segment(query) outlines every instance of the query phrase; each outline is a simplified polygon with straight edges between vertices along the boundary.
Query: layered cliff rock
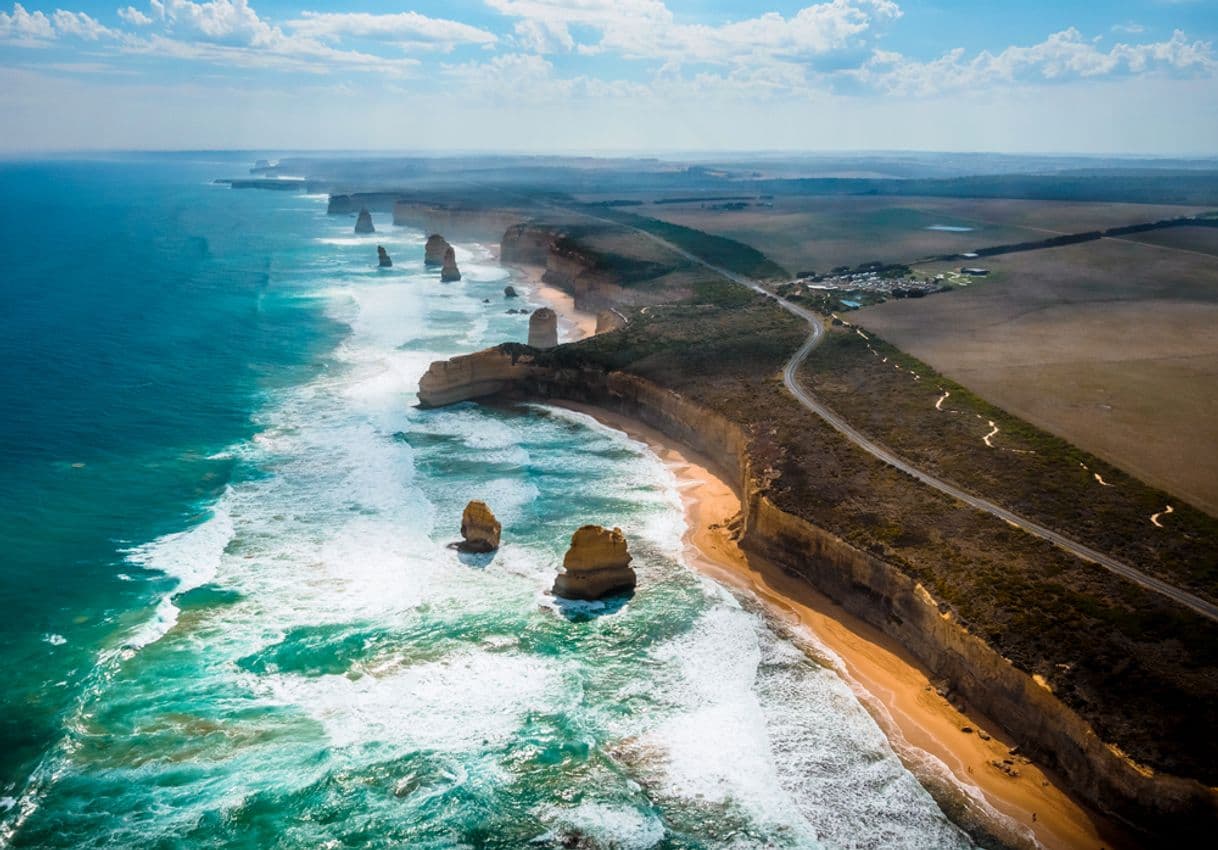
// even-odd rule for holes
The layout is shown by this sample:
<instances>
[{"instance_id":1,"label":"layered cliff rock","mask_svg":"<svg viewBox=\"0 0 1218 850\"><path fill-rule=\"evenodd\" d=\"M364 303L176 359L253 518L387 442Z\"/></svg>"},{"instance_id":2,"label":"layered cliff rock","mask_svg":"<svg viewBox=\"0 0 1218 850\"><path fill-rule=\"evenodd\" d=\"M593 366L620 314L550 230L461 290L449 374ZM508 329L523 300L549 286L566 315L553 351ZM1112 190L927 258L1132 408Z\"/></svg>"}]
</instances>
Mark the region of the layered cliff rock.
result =
<instances>
[{"instance_id":1,"label":"layered cliff rock","mask_svg":"<svg viewBox=\"0 0 1218 850\"><path fill-rule=\"evenodd\" d=\"M539 266L545 266L555 242L555 234L552 229L532 223L521 223L507 229L500 240L500 258L502 262Z\"/></svg>"},{"instance_id":2,"label":"layered cliff rock","mask_svg":"<svg viewBox=\"0 0 1218 850\"><path fill-rule=\"evenodd\" d=\"M596 405L634 417L711 459L740 489L743 511L743 547L801 577L855 615L900 641L935 677L943 679L972 706L1001 724L1018 742L1023 752L1062 774L1078 795L1112 816L1146 830L1177 834L1218 824L1218 791L1192 779L1156 772L1129 759L1033 676L1018 668L954 616L952 609L897 565L854 546L839 537L778 507L770 498L768 470L753 468L750 436L735 422L678 394L630 374L587 367L559 367L538 364L538 355L516 346L505 346L433 364L420 388L420 403L429 407L488 396L524 399L558 398Z\"/></svg>"},{"instance_id":3,"label":"layered cliff rock","mask_svg":"<svg viewBox=\"0 0 1218 850\"><path fill-rule=\"evenodd\" d=\"M386 250L383 246L377 246L378 258L378 266L381 268L387 268L392 267L393 263L391 258Z\"/></svg>"},{"instance_id":4,"label":"layered cliff rock","mask_svg":"<svg viewBox=\"0 0 1218 850\"><path fill-rule=\"evenodd\" d=\"M454 250L450 244L445 250L440 274L441 280L446 282L459 281L462 277L456 262Z\"/></svg>"},{"instance_id":5,"label":"layered cliff rock","mask_svg":"<svg viewBox=\"0 0 1218 850\"><path fill-rule=\"evenodd\" d=\"M633 590L637 580L635 572L629 565L632 560L625 537L619 528L609 530L600 526L586 525L577 530L572 537L570 547L564 558L563 569L557 576L552 591L553 595L569 599L594 600L610 595Z\"/></svg>"},{"instance_id":6,"label":"layered cliff rock","mask_svg":"<svg viewBox=\"0 0 1218 850\"><path fill-rule=\"evenodd\" d=\"M431 233L443 232L458 240L495 241L509 227L520 221L522 216L507 210L485 208L456 203L450 205L399 198L393 205L393 223Z\"/></svg>"},{"instance_id":7,"label":"layered cliff rock","mask_svg":"<svg viewBox=\"0 0 1218 850\"><path fill-rule=\"evenodd\" d=\"M501 524L487 505L481 501L474 500L469 502L463 512L461 524L461 533L463 540L459 547L464 551L478 553L492 552L500 547Z\"/></svg>"},{"instance_id":8,"label":"layered cliff rock","mask_svg":"<svg viewBox=\"0 0 1218 850\"><path fill-rule=\"evenodd\" d=\"M432 363L420 380L418 395L419 405L424 408L441 407L459 402L481 398L511 389L535 370L534 358L527 355L513 357L496 348Z\"/></svg>"},{"instance_id":9,"label":"layered cliff rock","mask_svg":"<svg viewBox=\"0 0 1218 850\"><path fill-rule=\"evenodd\" d=\"M327 213L334 215L348 215L356 213L362 209L379 212L390 212L398 195L392 192L372 192L368 193L334 194L329 195ZM310 183L307 191L313 192L321 188Z\"/></svg>"},{"instance_id":10,"label":"layered cliff rock","mask_svg":"<svg viewBox=\"0 0 1218 850\"><path fill-rule=\"evenodd\" d=\"M358 215L354 230L355 234L370 234L375 232L375 230L370 213L367 208L362 208Z\"/></svg>"},{"instance_id":11,"label":"layered cliff rock","mask_svg":"<svg viewBox=\"0 0 1218 850\"><path fill-rule=\"evenodd\" d=\"M443 265L446 251L450 249L450 245L439 233L432 233L428 238L425 244L425 253L424 262L426 267L438 267Z\"/></svg>"},{"instance_id":12,"label":"layered cliff rock","mask_svg":"<svg viewBox=\"0 0 1218 850\"><path fill-rule=\"evenodd\" d=\"M528 341L529 346L540 349L552 348L558 345L558 317L554 310L547 307L542 307L532 313L529 320Z\"/></svg>"},{"instance_id":13,"label":"layered cliff rock","mask_svg":"<svg viewBox=\"0 0 1218 850\"><path fill-rule=\"evenodd\" d=\"M607 268L604 254L591 249L570 236L566 228L530 222L507 229L500 243L500 258L502 262L540 268L543 281L571 295L577 309L593 312L611 309L617 306L643 306L667 303L672 300L672 292L663 292L663 287L633 287L623 285L622 268Z\"/></svg>"}]
</instances>

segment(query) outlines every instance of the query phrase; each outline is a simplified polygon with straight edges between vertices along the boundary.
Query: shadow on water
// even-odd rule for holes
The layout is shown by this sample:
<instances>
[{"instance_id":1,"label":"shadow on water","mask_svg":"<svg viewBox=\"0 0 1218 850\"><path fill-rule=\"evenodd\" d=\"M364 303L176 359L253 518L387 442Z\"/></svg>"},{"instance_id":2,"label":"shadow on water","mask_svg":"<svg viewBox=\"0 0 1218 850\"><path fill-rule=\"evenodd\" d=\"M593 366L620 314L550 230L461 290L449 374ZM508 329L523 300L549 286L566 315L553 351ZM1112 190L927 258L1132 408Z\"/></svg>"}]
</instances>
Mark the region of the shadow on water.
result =
<instances>
[{"instance_id":1,"label":"shadow on water","mask_svg":"<svg viewBox=\"0 0 1218 850\"><path fill-rule=\"evenodd\" d=\"M494 560L497 550L485 552L472 551L464 548L462 541L456 541L448 544L448 548L456 551L459 562L466 566L479 570L486 569Z\"/></svg>"},{"instance_id":2,"label":"shadow on water","mask_svg":"<svg viewBox=\"0 0 1218 850\"><path fill-rule=\"evenodd\" d=\"M601 617L615 614L622 610L631 600L634 596L634 590L627 590L599 600L583 600L569 599L562 597L554 597L555 608L563 617L572 622L586 622Z\"/></svg>"}]
</instances>

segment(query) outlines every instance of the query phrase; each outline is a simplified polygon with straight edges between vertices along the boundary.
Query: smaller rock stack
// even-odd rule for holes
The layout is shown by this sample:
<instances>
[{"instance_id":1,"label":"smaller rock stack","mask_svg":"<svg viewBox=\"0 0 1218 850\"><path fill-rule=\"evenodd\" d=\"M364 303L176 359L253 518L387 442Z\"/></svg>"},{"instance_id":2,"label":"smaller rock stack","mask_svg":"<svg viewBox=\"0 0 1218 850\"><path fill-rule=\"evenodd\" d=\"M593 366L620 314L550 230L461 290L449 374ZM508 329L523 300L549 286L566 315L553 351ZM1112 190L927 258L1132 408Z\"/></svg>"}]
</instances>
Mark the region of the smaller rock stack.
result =
<instances>
[{"instance_id":1,"label":"smaller rock stack","mask_svg":"<svg viewBox=\"0 0 1218 850\"><path fill-rule=\"evenodd\" d=\"M442 281L457 281L461 280L461 274L455 260L455 252L450 244L444 252L443 264L440 277Z\"/></svg>"},{"instance_id":2,"label":"smaller rock stack","mask_svg":"<svg viewBox=\"0 0 1218 850\"><path fill-rule=\"evenodd\" d=\"M377 246L378 256L378 266L381 268L389 268L393 266L393 262L385 248L382 246Z\"/></svg>"},{"instance_id":3,"label":"smaller rock stack","mask_svg":"<svg viewBox=\"0 0 1218 850\"><path fill-rule=\"evenodd\" d=\"M439 234L432 234L428 237L425 247L425 255L424 262L426 267L438 267L443 265L446 251L451 247L448 242Z\"/></svg>"},{"instance_id":4,"label":"smaller rock stack","mask_svg":"<svg viewBox=\"0 0 1218 850\"><path fill-rule=\"evenodd\" d=\"M370 234L375 232L375 230L370 213L365 207L360 209L354 229L355 234Z\"/></svg>"},{"instance_id":5,"label":"smaller rock stack","mask_svg":"<svg viewBox=\"0 0 1218 850\"><path fill-rule=\"evenodd\" d=\"M528 345L535 348L544 349L552 348L558 345L557 326L557 315L554 310L547 307L542 307L532 313L529 322Z\"/></svg>"},{"instance_id":6,"label":"smaller rock stack","mask_svg":"<svg viewBox=\"0 0 1218 850\"><path fill-rule=\"evenodd\" d=\"M475 500L468 503L462 515L461 532L463 540L459 547L462 551L477 553L487 553L500 548L501 525L485 502Z\"/></svg>"},{"instance_id":7,"label":"smaller rock stack","mask_svg":"<svg viewBox=\"0 0 1218 850\"><path fill-rule=\"evenodd\" d=\"M594 600L610 595L633 590L637 581L636 573L629 565L632 559L628 551L626 539L619 528L609 530L600 526L588 525L577 530L572 537L571 546L564 559L563 570L557 575L552 591L553 595L569 599Z\"/></svg>"},{"instance_id":8,"label":"smaller rock stack","mask_svg":"<svg viewBox=\"0 0 1218 850\"><path fill-rule=\"evenodd\" d=\"M504 287L504 298L514 298L518 297L518 294L514 287L510 285Z\"/></svg>"}]
</instances>

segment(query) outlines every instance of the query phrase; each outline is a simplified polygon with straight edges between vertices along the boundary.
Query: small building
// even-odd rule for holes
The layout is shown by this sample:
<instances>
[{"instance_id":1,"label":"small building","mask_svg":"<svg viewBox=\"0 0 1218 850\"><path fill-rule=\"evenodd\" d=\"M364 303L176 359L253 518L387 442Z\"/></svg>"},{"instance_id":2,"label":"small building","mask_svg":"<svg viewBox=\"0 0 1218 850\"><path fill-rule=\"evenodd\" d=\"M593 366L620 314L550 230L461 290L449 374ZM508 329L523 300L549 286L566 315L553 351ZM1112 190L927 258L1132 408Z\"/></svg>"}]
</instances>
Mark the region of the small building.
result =
<instances>
[{"instance_id":1,"label":"small building","mask_svg":"<svg viewBox=\"0 0 1218 850\"><path fill-rule=\"evenodd\" d=\"M961 267L960 273L971 276L980 277L989 275L989 269L978 267Z\"/></svg>"}]
</instances>

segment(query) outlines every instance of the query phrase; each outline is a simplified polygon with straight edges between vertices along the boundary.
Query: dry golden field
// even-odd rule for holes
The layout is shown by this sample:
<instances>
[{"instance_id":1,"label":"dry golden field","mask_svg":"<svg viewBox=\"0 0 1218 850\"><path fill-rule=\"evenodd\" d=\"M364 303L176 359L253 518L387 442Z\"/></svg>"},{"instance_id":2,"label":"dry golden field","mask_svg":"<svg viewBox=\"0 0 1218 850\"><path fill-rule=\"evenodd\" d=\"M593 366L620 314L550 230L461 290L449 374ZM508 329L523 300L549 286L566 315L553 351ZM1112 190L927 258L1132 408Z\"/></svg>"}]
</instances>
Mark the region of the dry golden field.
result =
<instances>
[{"instance_id":1,"label":"dry golden field","mask_svg":"<svg viewBox=\"0 0 1218 850\"><path fill-rule=\"evenodd\" d=\"M999 406L1218 516L1218 259L1204 253L1214 248L1216 232L1197 228L1151 234L1177 243L1172 248L1121 239L1001 256L980 261L994 273L964 289L924 299L888 302L856 313L857 321Z\"/></svg>"}]
</instances>

